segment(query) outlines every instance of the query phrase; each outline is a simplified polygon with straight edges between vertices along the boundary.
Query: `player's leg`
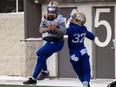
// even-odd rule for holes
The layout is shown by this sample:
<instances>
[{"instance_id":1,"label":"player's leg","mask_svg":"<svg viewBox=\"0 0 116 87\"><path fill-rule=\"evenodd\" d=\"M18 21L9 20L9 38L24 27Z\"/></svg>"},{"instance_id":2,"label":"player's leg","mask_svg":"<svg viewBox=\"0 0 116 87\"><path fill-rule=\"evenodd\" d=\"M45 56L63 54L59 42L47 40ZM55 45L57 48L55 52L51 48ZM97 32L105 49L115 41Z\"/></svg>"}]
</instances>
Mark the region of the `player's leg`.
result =
<instances>
[{"instance_id":1,"label":"player's leg","mask_svg":"<svg viewBox=\"0 0 116 87\"><path fill-rule=\"evenodd\" d=\"M38 55L36 56L44 56L48 58L50 55L51 57L51 54L55 53L53 52L58 52L59 51L63 48L64 42L65 41L58 41L56 42L47 42L43 47L38 50L36 54Z\"/></svg>"},{"instance_id":2,"label":"player's leg","mask_svg":"<svg viewBox=\"0 0 116 87\"><path fill-rule=\"evenodd\" d=\"M47 42L43 47L38 50L36 54L37 54L38 57L36 66L34 71L33 78L37 79L37 77L42 69L44 68L42 67L46 68L47 71L47 66L46 62L48 55L51 56L53 54L49 52L48 53L48 49L50 46Z\"/></svg>"},{"instance_id":3,"label":"player's leg","mask_svg":"<svg viewBox=\"0 0 116 87\"><path fill-rule=\"evenodd\" d=\"M37 79L39 80L42 80L46 78L49 76L49 72L47 68L47 64L46 64L47 58L50 57L54 53L50 50L50 47L51 47L51 43L47 43L40 49L37 52L37 55L40 58L38 59L40 62L39 64L41 65L41 69L42 69L41 73L38 71L38 72L36 72L36 69L35 69L35 74L33 74L33 76L36 76ZM37 66L38 68L39 66ZM37 75L36 73L38 73ZM40 73L40 76L39 73ZM39 77L38 77L39 74ZM38 78L37 78L38 77Z\"/></svg>"},{"instance_id":4,"label":"player's leg","mask_svg":"<svg viewBox=\"0 0 116 87\"><path fill-rule=\"evenodd\" d=\"M41 61L40 65L41 63L41 69L42 67L41 74L39 71L40 74L38 78L36 79L41 80L42 80L48 77L49 77L49 70L48 72L46 61L48 57L40 56L39 60ZM49 54L50 57L52 54ZM38 65L38 67L39 67L39 66ZM36 76L36 73L35 74ZM38 77L38 74L37 75Z\"/></svg>"},{"instance_id":5,"label":"player's leg","mask_svg":"<svg viewBox=\"0 0 116 87\"><path fill-rule=\"evenodd\" d=\"M76 61L75 61L70 58L70 61L73 67L73 68L81 82L85 81L84 80L82 71L81 64L80 60Z\"/></svg>"},{"instance_id":6,"label":"player's leg","mask_svg":"<svg viewBox=\"0 0 116 87\"><path fill-rule=\"evenodd\" d=\"M41 56L40 56L37 61L37 63L33 74L33 78L36 79L37 79L39 73L41 77L41 75L42 74L43 77L44 78L43 79L47 77L49 74L48 70L46 68L46 72L41 72L42 68L43 70L43 67L47 68L46 62L46 58ZM41 74L40 74L40 71L41 73ZM45 76L43 76L43 75L44 75ZM41 79L42 81L42 78Z\"/></svg>"},{"instance_id":7,"label":"player's leg","mask_svg":"<svg viewBox=\"0 0 116 87\"><path fill-rule=\"evenodd\" d=\"M84 77L83 86L84 87L90 87L90 82L89 84L91 76L90 73L90 68L89 55L87 53L83 55L81 60L81 64Z\"/></svg>"},{"instance_id":8,"label":"player's leg","mask_svg":"<svg viewBox=\"0 0 116 87\"><path fill-rule=\"evenodd\" d=\"M64 43L63 41L59 41L57 42L51 43L49 42L45 44L42 48L37 51L37 55L38 57L42 57L44 61L43 60L42 67L43 71L46 71L47 69L46 61L48 57L49 58L53 53L60 51L63 47Z\"/></svg>"},{"instance_id":9,"label":"player's leg","mask_svg":"<svg viewBox=\"0 0 116 87\"><path fill-rule=\"evenodd\" d=\"M63 47L63 41L59 41L61 42L47 43L45 44L44 48L39 50L37 53L37 55L43 58L45 60L41 62L43 63L41 63L42 65L42 71L38 78L38 80L42 80L48 77L49 75L49 71L47 70L47 66L46 62L47 58L48 58L55 52L56 52L60 51ZM43 55L43 53L44 53L44 54Z\"/></svg>"}]
</instances>

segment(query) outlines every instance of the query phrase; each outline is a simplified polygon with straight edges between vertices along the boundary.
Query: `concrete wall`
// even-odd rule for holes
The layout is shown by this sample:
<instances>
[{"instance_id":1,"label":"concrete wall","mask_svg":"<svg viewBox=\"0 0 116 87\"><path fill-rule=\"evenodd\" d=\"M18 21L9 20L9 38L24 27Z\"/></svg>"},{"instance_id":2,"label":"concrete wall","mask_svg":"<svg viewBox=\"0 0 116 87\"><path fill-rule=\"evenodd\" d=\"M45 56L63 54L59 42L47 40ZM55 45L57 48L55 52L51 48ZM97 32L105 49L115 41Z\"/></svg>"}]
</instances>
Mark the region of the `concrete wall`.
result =
<instances>
[{"instance_id":1,"label":"concrete wall","mask_svg":"<svg viewBox=\"0 0 116 87\"><path fill-rule=\"evenodd\" d=\"M29 38L25 40L24 38L25 34L24 25L24 13L17 13L19 14L13 13L15 14L0 14L0 71L0 75L12 75L17 76L15 75L24 76L31 76L33 73L35 66L37 58L36 53L37 50L43 45L43 41L39 38ZM55 60L51 61L48 61L48 66L49 64L51 68L49 68L52 76L56 76L56 66L54 66ZM54 57L56 56L55 54Z\"/></svg>"},{"instance_id":2,"label":"concrete wall","mask_svg":"<svg viewBox=\"0 0 116 87\"><path fill-rule=\"evenodd\" d=\"M21 61L20 54L21 56L20 41L22 39L24 39L24 14L22 13L18 13L20 14L0 14L0 75L21 75Z\"/></svg>"},{"instance_id":3,"label":"concrete wall","mask_svg":"<svg viewBox=\"0 0 116 87\"><path fill-rule=\"evenodd\" d=\"M21 67L20 65L21 69L21 76L31 76L32 75L35 68L37 57L36 53L39 48L43 45L43 40L42 42L41 38L29 38L25 40L21 40L21 44L20 42L21 48L20 47L21 51L21 56L20 54L21 62Z\"/></svg>"},{"instance_id":4,"label":"concrete wall","mask_svg":"<svg viewBox=\"0 0 116 87\"><path fill-rule=\"evenodd\" d=\"M31 76L34 70L34 68L36 63L37 55L36 57L36 52L43 44L42 40L40 39L30 38L25 40L24 38L25 34L24 25L24 13L15 13L13 14L0 14L0 75L4 75L21 76Z\"/></svg>"}]
</instances>

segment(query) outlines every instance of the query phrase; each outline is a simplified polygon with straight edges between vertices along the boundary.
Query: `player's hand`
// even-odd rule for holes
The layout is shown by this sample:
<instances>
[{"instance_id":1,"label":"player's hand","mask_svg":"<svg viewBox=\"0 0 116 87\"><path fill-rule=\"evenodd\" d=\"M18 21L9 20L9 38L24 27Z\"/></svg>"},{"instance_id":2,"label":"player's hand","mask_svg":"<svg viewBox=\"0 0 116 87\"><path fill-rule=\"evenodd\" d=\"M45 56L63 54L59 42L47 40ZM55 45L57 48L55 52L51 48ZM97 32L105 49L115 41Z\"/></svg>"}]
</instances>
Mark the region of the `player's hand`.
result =
<instances>
[{"instance_id":1,"label":"player's hand","mask_svg":"<svg viewBox=\"0 0 116 87\"><path fill-rule=\"evenodd\" d=\"M48 30L54 30L55 32L56 28L55 24L52 24L48 26Z\"/></svg>"}]
</instances>

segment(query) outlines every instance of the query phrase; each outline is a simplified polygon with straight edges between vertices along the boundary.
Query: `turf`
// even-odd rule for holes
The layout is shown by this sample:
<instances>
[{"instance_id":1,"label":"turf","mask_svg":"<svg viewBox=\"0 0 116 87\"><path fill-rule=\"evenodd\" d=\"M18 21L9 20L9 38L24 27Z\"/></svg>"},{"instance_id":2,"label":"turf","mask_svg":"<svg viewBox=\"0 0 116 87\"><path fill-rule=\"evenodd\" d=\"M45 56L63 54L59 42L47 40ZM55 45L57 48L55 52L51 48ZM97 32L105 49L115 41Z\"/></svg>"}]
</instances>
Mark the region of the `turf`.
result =
<instances>
[{"instance_id":1,"label":"turf","mask_svg":"<svg viewBox=\"0 0 116 87\"><path fill-rule=\"evenodd\" d=\"M30 85L0 85L0 87L61 87L61 86L38 86L38 85L32 86L32 85L30 86ZM63 86L62 87L63 87Z\"/></svg>"}]
</instances>

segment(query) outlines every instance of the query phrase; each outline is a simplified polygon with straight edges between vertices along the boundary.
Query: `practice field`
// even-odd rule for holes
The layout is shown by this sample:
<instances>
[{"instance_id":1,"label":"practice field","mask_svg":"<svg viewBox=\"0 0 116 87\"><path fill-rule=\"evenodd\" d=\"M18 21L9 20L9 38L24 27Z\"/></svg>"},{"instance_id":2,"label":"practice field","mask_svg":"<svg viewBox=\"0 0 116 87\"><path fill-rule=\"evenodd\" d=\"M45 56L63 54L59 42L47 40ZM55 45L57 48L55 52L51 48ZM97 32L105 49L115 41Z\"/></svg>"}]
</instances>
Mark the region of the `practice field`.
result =
<instances>
[{"instance_id":1,"label":"practice field","mask_svg":"<svg viewBox=\"0 0 116 87\"><path fill-rule=\"evenodd\" d=\"M30 85L32 86L28 85L0 85L0 87L62 87L60 86L40 86L36 85L34 86ZM66 86L61 86L64 87L68 87Z\"/></svg>"}]
</instances>

